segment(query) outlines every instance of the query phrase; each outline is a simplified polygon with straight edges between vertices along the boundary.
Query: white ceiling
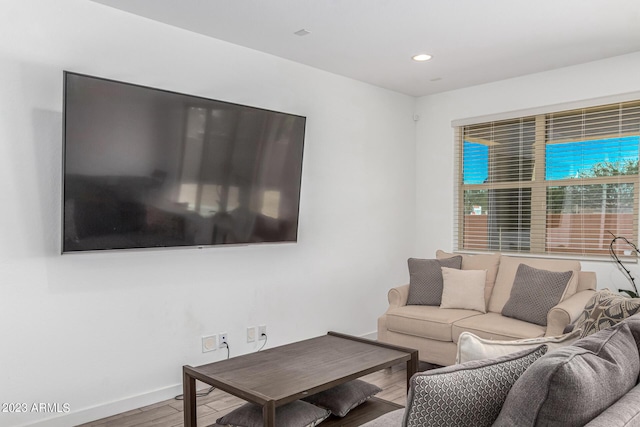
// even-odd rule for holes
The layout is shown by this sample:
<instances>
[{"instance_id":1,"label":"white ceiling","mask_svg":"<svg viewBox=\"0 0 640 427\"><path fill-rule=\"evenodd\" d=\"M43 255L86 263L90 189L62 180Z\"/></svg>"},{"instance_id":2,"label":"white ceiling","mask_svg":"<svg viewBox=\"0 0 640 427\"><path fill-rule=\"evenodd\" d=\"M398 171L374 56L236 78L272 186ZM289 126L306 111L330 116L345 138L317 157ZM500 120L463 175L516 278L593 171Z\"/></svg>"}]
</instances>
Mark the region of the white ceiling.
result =
<instances>
[{"instance_id":1,"label":"white ceiling","mask_svg":"<svg viewBox=\"0 0 640 427\"><path fill-rule=\"evenodd\" d=\"M100 3L189 30L409 95L420 96L640 51L640 0L93 0ZM430 62L418 63L411 60L412 55L425 52L434 56ZM302 28L312 32L304 37L293 35Z\"/></svg>"}]
</instances>

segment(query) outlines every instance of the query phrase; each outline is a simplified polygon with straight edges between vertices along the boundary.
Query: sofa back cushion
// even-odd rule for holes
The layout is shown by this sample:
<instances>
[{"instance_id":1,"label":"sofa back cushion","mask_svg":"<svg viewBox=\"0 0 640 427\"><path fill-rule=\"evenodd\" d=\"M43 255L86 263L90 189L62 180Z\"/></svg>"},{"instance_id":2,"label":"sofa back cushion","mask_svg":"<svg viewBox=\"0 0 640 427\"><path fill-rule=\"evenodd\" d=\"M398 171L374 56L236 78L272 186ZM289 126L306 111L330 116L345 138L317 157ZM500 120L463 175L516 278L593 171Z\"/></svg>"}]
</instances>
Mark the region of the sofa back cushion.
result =
<instances>
[{"instance_id":1,"label":"sofa back cushion","mask_svg":"<svg viewBox=\"0 0 640 427\"><path fill-rule=\"evenodd\" d=\"M454 254L438 250L436 253L436 259L444 259L453 257L458 255L462 256L462 261L461 270L487 270L485 286L485 303L488 303L495 283L498 272L500 261L500 254L479 254L475 255L465 254Z\"/></svg>"},{"instance_id":2,"label":"sofa back cushion","mask_svg":"<svg viewBox=\"0 0 640 427\"><path fill-rule=\"evenodd\" d=\"M628 324L624 322L577 341L570 346L563 347L550 352L532 364L516 382L510 390L500 414L494 426L521 426L556 425L566 427L583 426L615 402L636 385L640 371L640 361L636 340L632 328L638 328L640 323Z\"/></svg>"},{"instance_id":3,"label":"sofa back cushion","mask_svg":"<svg viewBox=\"0 0 640 427\"><path fill-rule=\"evenodd\" d=\"M574 271L581 271L581 265L579 261L575 260L544 259L513 257L502 255L500 259L500 265L493 288L487 309L490 312L501 313L510 296L515 277L520 264L524 264L534 268L548 270L557 272ZM567 287L561 299L561 301L574 294L578 286L578 274L574 274Z\"/></svg>"}]
</instances>

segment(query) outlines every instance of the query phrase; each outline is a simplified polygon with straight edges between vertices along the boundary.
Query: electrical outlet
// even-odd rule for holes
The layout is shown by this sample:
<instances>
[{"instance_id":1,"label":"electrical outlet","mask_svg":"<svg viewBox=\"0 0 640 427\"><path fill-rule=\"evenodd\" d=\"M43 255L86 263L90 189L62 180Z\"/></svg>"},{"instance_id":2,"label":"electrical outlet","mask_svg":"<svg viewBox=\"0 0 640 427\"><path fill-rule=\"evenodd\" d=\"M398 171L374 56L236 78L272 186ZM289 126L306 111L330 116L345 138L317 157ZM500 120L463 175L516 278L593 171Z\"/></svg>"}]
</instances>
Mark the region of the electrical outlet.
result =
<instances>
[{"instance_id":1,"label":"electrical outlet","mask_svg":"<svg viewBox=\"0 0 640 427\"><path fill-rule=\"evenodd\" d=\"M228 347L227 338L227 333L225 332L219 334L219 339L218 348L221 348Z\"/></svg>"},{"instance_id":2,"label":"electrical outlet","mask_svg":"<svg viewBox=\"0 0 640 427\"><path fill-rule=\"evenodd\" d=\"M255 342L256 330L257 329L253 326L251 327L247 327L247 343Z\"/></svg>"},{"instance_id":3,"label":"electrical outlet","mask_svg":"<svg viewBox=\"0 0 640 427\"><path fill-rule=\"evenodd\" d=\"M217 341L218 338L216 334L208 336L203 336L202 339L202 351L203 353L213 351L217 349L218 348Z\"/></svg>"},{"instance_id":4,"label":"electrical outlet","mask_svg":"<svg viewBox=\"0 0 640 427\"><path fill-rule=\"evenodd\" d=\"M266 340L267 336L266 337L267 331L267 326L265 325L260 325L258 328L258 339L259 341Z\"/></svg>"}]
</instances>

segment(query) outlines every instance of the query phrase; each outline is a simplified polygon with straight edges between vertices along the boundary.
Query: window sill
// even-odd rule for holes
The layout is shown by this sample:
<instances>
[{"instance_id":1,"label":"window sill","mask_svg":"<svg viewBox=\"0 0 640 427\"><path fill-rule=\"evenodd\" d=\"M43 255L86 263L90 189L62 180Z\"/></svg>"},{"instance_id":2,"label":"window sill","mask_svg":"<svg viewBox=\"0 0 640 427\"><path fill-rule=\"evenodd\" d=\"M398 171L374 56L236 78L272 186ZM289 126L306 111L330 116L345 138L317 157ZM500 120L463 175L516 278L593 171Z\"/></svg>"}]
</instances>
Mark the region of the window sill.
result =
<instances>
[{"instance_id":1,"label":"window sill","mask_svg":"<svg viewBox=\"0 0 640 427\"><path fill-rule=\"evenodd\" d=\"M458 254L478 255L485 254L500 253L506 256L515 257L528 258L551 259L574 260L590 262L616 263L609 255L589 255L567 254L539 254L515 252L510 252L506 251L502 252L498 251L493 252L489 251L458 250L454 250L453 253ZM619 256L620 260L625 263L638 264L638 257L630 256Z\"/></svg>"}]
</instances>

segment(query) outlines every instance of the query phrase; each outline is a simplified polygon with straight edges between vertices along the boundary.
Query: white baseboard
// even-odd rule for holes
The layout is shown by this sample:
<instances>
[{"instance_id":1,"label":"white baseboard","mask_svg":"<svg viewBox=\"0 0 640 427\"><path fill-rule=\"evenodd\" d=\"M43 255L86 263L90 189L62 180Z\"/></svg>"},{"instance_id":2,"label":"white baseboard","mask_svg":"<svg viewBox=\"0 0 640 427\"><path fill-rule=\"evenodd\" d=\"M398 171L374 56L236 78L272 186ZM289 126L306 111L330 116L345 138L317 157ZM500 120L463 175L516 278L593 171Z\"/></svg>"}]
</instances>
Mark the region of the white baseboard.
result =
<instances>
[{"instance_id":1,"label":"white baseboard","mask_svg":"<svg viewBox=\"0 0 640 427\"><path fill-rule=\"evenodd\" d=\"M138 395L125 398L120 400L98 405L61 415L17 426L15 427L65 427L74 426L85 423L108 417L170 399L182 393L182 385L180 384Z\"/></svg>"},{"instance_id":2,"label":"white baseboard","mask_svg":"<svg viewBox=\"0 0 640 427\"><path fill-rule=\"evenodd\" d=\"M377 331L376 331L365 334L360 336L363 338L364 338L372 340L377 340Z\"/></svg>"},{"instance_id":3,"label":"white baseboard","mask_svg":"<svg viewBox=\"0 0 640 427\"><path fill-rule=\"evenodd\" d=\"M119 414L170 399L182 393L182 385L178 384L146 393L129 397L116 401L110 402L79 410L37 421L19 425L14 427L66 427L73 426L97 420ZM377 330L366 334L360 335L360 337L373 340L377 340ZM198 382L198 389L209 387L208 385Z\"/></svg>"}]
</instances>

